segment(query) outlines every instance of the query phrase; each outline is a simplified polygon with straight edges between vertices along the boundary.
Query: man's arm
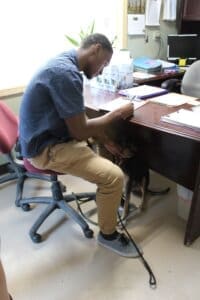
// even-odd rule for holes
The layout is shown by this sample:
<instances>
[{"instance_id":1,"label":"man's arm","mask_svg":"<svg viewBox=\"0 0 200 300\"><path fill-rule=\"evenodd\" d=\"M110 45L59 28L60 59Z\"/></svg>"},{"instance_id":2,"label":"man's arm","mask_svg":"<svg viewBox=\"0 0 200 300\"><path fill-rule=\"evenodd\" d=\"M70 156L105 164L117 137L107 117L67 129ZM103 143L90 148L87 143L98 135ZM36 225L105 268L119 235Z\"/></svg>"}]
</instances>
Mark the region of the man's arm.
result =
<instances>
[{"instance_id":1,"label":"man's arm","mask_svg":"<svg viewBox=\"0 0 200 300\"><path fill-rule=\"evenodd\" d=\"M120 108L119 108L100 117L95 118L91 119L87 119L85 112L64 120L71 134L75 139L80 140L85 140L89 138L89 137L93 137L98 139L102 142L106 142L107 138L105 134L105 130L106 128L111 122L122 119L126 119L131 116L133 115L133 104L129 103L129 104L124 105Z\"/></svg>"}]
</instances>

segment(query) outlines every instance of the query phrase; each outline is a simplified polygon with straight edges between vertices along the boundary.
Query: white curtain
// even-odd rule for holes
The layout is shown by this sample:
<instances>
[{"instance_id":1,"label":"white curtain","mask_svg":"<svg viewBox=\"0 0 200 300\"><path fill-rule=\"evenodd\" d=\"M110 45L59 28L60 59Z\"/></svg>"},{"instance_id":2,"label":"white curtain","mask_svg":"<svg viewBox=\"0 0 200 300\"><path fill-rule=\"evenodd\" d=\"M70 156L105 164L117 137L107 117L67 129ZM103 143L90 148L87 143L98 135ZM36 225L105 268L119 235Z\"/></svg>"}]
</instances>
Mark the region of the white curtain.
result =
<instances>
[{"instance_id":1,"label":"white curtain","mask_svg":"<svg viewBox=\"0 0 200 300\"><path fill-rule=\"evenodd\" d=\"M145 15L146 21L146 25L149 26L160 26L160 16L161 4L161 0L147 0L146 5L146 17Z\"/></svg>"},{"instance_id":2,"label":"white curtain","mask_svg":"<svg viewBox=\"0 0 200 300\"><path fill-rule=\"evenodd\" d=\"M177 0L162 0L164 1L163 5L164 3L163 10L163 20L170 21L175 21L176 19L176 14L177 4Z\"/></svg>"}]
</instances>

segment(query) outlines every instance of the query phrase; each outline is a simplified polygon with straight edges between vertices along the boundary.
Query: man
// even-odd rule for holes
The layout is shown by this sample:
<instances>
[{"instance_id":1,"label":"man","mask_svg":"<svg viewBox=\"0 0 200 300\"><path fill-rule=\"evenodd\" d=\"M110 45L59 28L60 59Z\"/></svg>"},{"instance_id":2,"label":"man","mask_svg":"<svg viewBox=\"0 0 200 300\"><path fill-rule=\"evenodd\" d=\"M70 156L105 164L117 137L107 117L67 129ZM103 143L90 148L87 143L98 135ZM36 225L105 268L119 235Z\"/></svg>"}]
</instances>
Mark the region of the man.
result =
<instances>
[{"instance_id":1,"label":"man","mask_svg":"<svg viewBox=\"0 0 200 300\"><path fill-rule=\"evenodd\" d=\"M132 104L125 105L121 108L97 118L91 119L87 119L85 112L83 93L83 80L81 72L89 79L102 73L104 67L108 65L111 59L113 51L109 41L103 34L92 34L85 39L78 50L71 50L63 53L51 60L39 70L28 85L23 97L20 113L20 142L23 156L29 159L34 166L40 169L50 169L62 173L66 173L80 177L97 185L97 189L96 200L98 212L98 222L100 229L98 236L98 243L124 256L133 257L137 256L137 252L133 245L121 234L116 231L117 219L117 212L121 197L124 177L120 168L108 160L99 156L88 147L86 141L89 137L93 137L97 139L102 143L107 143L106 128L111 122L121 119L125 119L133 115L133 108Z\"/></svg>"}]
</instances>

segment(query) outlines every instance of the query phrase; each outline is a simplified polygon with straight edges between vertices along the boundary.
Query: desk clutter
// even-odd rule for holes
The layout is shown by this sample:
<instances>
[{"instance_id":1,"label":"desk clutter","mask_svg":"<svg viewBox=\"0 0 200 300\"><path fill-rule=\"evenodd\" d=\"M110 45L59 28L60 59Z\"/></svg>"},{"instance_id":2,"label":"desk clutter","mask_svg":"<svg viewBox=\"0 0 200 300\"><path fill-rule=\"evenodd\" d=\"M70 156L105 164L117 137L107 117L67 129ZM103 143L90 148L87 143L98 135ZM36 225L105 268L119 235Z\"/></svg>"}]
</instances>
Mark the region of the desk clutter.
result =
<instances>
[{"instance_id":1,"label":"desk clutter","mask_svg":"<svg viewBox=\"0 0 200 300\"><path fill-rule=\"evenodd\" d=\"M169 123L184 126L186 126L200 131L200 111L196 111L183 109L179 109L178 111L172 113L161 117L161 120Z\"/></svg>"},{"instance_id":2,"label":"desk clutter","mask_svg":"<svg viewBox=\"0 0 200 300\"><path fill-rule=\"evenodd\" d=\"M131 102L132 102L134 106L134 110L135 110L147 103L146 99L159 95L165 94L169 92L168 91L164 89L157 87L146 85L141 85L139 86L120 90L119 89L118 94L123 97L119 97L100 106L99 109L109 111L111 111L120 107L126 103Z\"/></svg>"},{"instance_id":3,"label":"desk clutter","mask_svg":"<svg viewBox=\"0 0 200 300\"><path fill-rule=\"evenodd\" d=\"M180 106L184 104L188 104L194 107L193 110L179 109L175 112L161 117L161 121L162 121L177 125L186 126L200 131L200 103L197 98L181 94L175 93L170 93L166 90L158 87L147 85L140 85L140 86L119 90L118 93L120 96L115 98L115 99L99 106L99 110L111 111L120 107L124 105L129 102L132 102L134 106L134 110L138 109L147 103L152 102L162 105L165 105L171 107L176 107Z\"/></svg>"},{"instance_id":4,"label":"desk clutter","mask_svg":"<svg viewBox=\"0 0 200 300\"><path fill-rule=\"evenodd\" d=\"M192 128L196 130L200 130L200 102L197 98L181 94L175 93L170 93L166 90L158 87L146 85L140 85L140 86L119 90L118 93L120 96L98 107L99 110L111 111L120 107L124 105L129 102L132 102L134 106L134 110L138 109L145 105L146 103L153 102L161 105L165 105L171 107L177 107L177 111L161 117L161 121L166 122L177 125L186 126ZM185 104L191 105L192 109L186 109L180 108L178 107Z\"/></svg>"},{"instance_id":5,"label":"desk clutter","mask_svg":"<svg viewBox=\"0 0 200 300\"><path fill-rule=\"evenodd\" d=\"M155 74L159 74L162 72L176 72L179 68L175 63L169 62L162 60L158 59L154 59L144 56L133 59L130 58L130 54L128 50L115 50L112 57L111 61L109 65L103 69L103 73L92 79L89 84L93 87L108 91L115 92L121 89L125 89L130 88L134 85L134 78L144 79L151 78L155 76Z\"/></svg>"},{"instance_id":6,"label":"desk clutter","mask_svg":"<svg viewBox=\"0 0 200 300\"><path fill-rule=\"evenodd\" d=\"M192 106L192 110L184 109L179 109L175 112L161 117L161 121L171 123L177 125L186 126L200 131L200 101L196 98L191 96L175 93L170 93L166 90L161 88L147 85L140 85L140 86L122 90L118 91L120 95L124 95L132 100L141 101L141 106L134 105L136 109L147 103L146 99L148 99L148 102L153 102L155 103L172 107L176 107L180 106L184 104L188 104Z\"/></svg>"}]
</instances>

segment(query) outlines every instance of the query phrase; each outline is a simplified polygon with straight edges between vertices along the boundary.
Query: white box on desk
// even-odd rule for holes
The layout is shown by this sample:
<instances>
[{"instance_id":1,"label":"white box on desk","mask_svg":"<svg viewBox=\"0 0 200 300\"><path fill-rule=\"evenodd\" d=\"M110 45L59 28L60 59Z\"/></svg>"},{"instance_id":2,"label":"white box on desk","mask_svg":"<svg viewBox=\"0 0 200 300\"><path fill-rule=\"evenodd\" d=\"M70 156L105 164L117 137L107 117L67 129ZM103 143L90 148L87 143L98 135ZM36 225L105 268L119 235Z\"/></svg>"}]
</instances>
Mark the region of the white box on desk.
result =
<instances>
[{"instance_id":1,"label":"white box on desk","mask_svg":"<svg viewBox=\"0 0 200 300\"><path fill-rule=\"evenodd\" d=\"M190 209L193 195L193 192L190 190L180 185L177 185L177 192L178 196L177 207L177 212L178 216L182 218L183 220L187 221L189 214Z\"/></svg>"},{"instance_id":2,"label":"white box on desk","mask_svg":"<svg viewBox=\"0 0 200 300\"><path fill-rule=\"evenodd\" d=\"M109 67L105 68L103 73L100 75L94 78L89 82L92 87L96 87L101 89L110 91L115 92L121 89L129 88L133 86L133 73L131 68L121 66L121 70L118 66L113 66Z\"/></svg>"},{"instance_id":3,"label":"white box on desk","mask_svg":"<svg viewBox=\"0 0 200 300\"><path fill-rule=\"evenodd\" d=\"M104 67L102 74L90 80L90 86L114 92L118 91L119 89L123 89L128 88L133 86L133 68L132 59L130 58L130 54L128 50L127 51L119 50L115 50L113 54L112 60L108 66Z\"/></svg>"}]
</instances>

